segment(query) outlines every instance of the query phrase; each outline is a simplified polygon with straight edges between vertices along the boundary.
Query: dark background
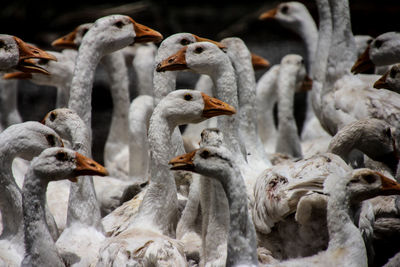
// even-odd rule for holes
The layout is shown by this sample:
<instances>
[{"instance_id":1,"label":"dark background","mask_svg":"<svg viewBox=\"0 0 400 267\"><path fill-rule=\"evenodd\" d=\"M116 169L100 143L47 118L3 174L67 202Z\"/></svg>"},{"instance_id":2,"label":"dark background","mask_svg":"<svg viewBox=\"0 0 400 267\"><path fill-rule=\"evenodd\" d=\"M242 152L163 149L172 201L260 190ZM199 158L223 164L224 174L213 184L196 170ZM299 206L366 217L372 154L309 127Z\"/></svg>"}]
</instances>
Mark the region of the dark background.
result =
<instances>
[{"instance_id":1,"label":"dark background","mask_svg":"<svg viewBox=\"0 0 400 267\"><path fill-rule=\"evenodd\" d=\"M78 1L30 1L15 0L3 3L0 12L0 32L17 36L25 41L33 43L43 49L54 50L49 44L57 38L69 32L81 23L92 22L100 17L111 14L127 14L140 23L159 31L166 37L177 32L190 32L200 36L218 40L231 36L241 37L247 44L251 51L263 56L269 60L272 65L279 63L282 57L289 53L296 53L305 56L305 50L299 37L275 21L259 21L257 18L260 13L274 7L283 1L258 1L234 2L225 0L211 1L207 0L199 1ZM355 0L350 2L352 21L353 34L365 34L375 37L383 32L400 30L400 0ZM93 156L98 162L103 162L102 153L110 122L112 107L111 97L108 88L107 79L103 77L102 72L98 70L93 90L93 129L94 137ZM46 113L54 108L56 95L56 91L51 87L37 86L27 81L20 81L18 99L20 112L24 120L41 120ZM178 81L178 88L193 88L198 75L184 74ZM300 130L304 111L305 95L297 95L296 100L296 115ZM299 1L306 5L317 22L317 11L314 1ZM265 70L256 72L257 79L266 71ZM135 95L134 88L131 92L131 100ZM135 77L131 74L133 82Z\"/></svg>"}]
</instances>

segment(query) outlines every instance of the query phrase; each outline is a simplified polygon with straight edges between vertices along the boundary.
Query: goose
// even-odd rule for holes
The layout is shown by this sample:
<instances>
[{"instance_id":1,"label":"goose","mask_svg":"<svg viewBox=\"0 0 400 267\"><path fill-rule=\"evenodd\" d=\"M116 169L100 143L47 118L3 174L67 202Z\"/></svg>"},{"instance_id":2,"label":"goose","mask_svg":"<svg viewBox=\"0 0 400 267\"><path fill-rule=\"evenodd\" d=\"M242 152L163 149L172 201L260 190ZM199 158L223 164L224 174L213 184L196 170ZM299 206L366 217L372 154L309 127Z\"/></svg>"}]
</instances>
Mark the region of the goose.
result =
<instances>
[{"instance_id":1,"label":"goose","mask_svg":"<svg viewBox=\"0 0 400 267\"><path fill-rule=\"evenodd\" d=\"M24 235L23 230L22 202L21 191L14 178L11 168L12 163L15 157L20 157L24 159L29 160L38 155L46 148L63 145L60 137L51 129L37 122L30 121L9 126L0 134L1 162L0 172L1 182L0 190L1 190L0 208L2 216L2 233L0 237L0 264L6 266L20 266L23 256L25 250L23 242ZM46 208L46 219L50 225L51 235L54 240L58 237L58 231L48 210Z\"/></svg>"},{"instance_id":2,"label":"goose","mask_svg":"<svg viewBox=\"0 0 400 267\"><path fill-rule=\"evenodd\" d=\"M133 58L132 64L136 74L137 81L138 95L147 95L152 96L154 95L153 90L153 71L155 64L155 58L157 51L157 47L152 43L147 43L137 47L134 59Z\"/></svg>"},{"instance_id":3,"label":"goose","mask_svg":"<svg viewBox=\"0 0 400 267\"><path fill-rule=\"evenodd\" d=\"M246 186L242 177L239 169L235 163L236 159L229 150L222 146L218 147L210 146L206 146L190 153L178 156L169 161L172 170L189 170L207 176L220 182L226 194L229 204L229 219L230 217L227 251L226 266L258 266L257 253L256 254L257 239L253 223L247 208L248 206L246 194Z\"/></svg>"},{"instance_id":4,"label":"goose","mask_svg":"<svg viewBox=\"0 0 400 267\"><path fill-rule=\"evenodd\" d=\"M167 264L178 266L186 261L183 256L183 249L174 238L178 218L177 193L175 182L168 168L168 157L176 156L176 151L171 142L173 130L177 125L202 121L207 118L220 115L231 115L235 113L235 108L217 99L208 96L201 92L190 90L176 90L164 97L155 108L151 117L148 135L151 154L151 165L150 169L151 181L143 199L135 216L127 228L117 235L106 239L100 250L97 266L141 263L151 259L161 261ZM127 254L135 256L127 258Z\"/></svg>"},{"instance_id":5,"label":"goose","mask_svg":"<svg viewBox=\"0 0 400 267\"><path fill-rule=\"evenodd\" d=\"M49 182L64 179L75 180L77 176L86 175L107 175L106 169L95 161L69 149L56 147L44 150L40 155L33 159L26 175L22 192L22 197L26 253L21 266L66 266L59 254L49 232L45 219L44 209L46 188Z\"/></svg>"},{"instance_id":6,"label":"goose","mask_svg":"<svg viewBox=\"0 0 400 267\"><path fill-rule=\"evenodd\" d=\"M390 127L386 122L374 119L366 119L354 122L343 128L332 139L327 153L312 156L298 161L285 163L266 170L263 174L258 177L254 189L254 205L252 209L254 222L260 239L261 245L271 251L274 257L280 259L284 258L301 257L314 254L327 246L327 240L326 221L320 215L326 212L326 200L318 194L311 194L304 191L291 191L291 187L303 181L307 185L318 182L315 177L322 178L329 174L341 175L352 169L347 163L349 159L348 154L353 149L358 149L373 159L387 165L388 169L382 168L388 176L392 176L393 170L396 166L397 159ZM294 238L287 239L288 235L292 236L299 235L299 238ZM297 209L294 214L292 209ZM318 231L318 236L313 235ZM369 165L375 168L377 165ZM298 223L293 224L294 220Z\"/></svg>"},{"instance_id":7,"label":"goose","mask_svg":"<svg viewBox=\"0 0 400 267\"><path fill-rule=\"evenodd\" d=\"M66 107L68 103L69 97L69 89L72 78L73 70L75 62L75 58L72 53L61 53L53 51L48 51L48 53L56 57L58 61L52 61L44 59L38 59L35 64L47 70L52 75L46 75L34 73L14 72L5 74L3 77L5 79L27 79L35 84L40 85L53 86L57 88L57 96L55 105L57 108Z\"/></svg>"},{"instance_id":8,"label":"goose","mask_svg":"<svg viewBox=\"0 0 400 267\"><path fill-rule=\"evenodd\" d=\"M400 43L400 34L397 32L387 32L380 35L371 41L364 51L358 58L352 67L351 71L356 74L359 73L364 73L371 70L375 67L385 66L393 64L400 62L400 52L398 47Z\"/></svg>"},{"instance_id":9,"label":"goose","mask_svg":"<svg viewBox=\"0 0 400 267\"><path fill-rule=\"evenodd\" d=\"M287 260L276 264L268 264L264 266L328 266L361 266L367 266L367 255L365 245L359 230L354 223L354 206L367 199L381 195L390 195L399 193L400 185L396 182L380 173L367 168L360 168L352 171L341 177L337 175L331 174L327 177L324 183L324 193L329 195L327 206L327 222L329 234L329 244L326 250L319 253L313 256L303 258Z\"/></svg>"},{"instance_id":10,"label":"goose","mask_svg":"<svg viewBox=\"0 0 400 267\"><path fill-rule=\"evenodd\" d=\"M26 43L18 37L4 34L0 34L0 74L12 70L18 70L29 73L35 72L40 73L48 74L48 71L34 64L30 59L37 58L47 60L56 60L55 57L38 48ZM4 129L13 124L23 122L17 108L17 83L14 81L6 81L2 79L0 81L0 102L1 100L0 109L1 118L0 125L0 130Z\"/></svg>"},{"instance_id":11,"label":"goose","mask_svg":"<svg viewBox=\"0 0 400 267\"><path fill-rule=\"evenodd\" d=\"M391 66L389 70L377 80L374 84L374 88L381 89L387 89L394 92L399 93L400 91L400 81L399 77L400 77L398 74L400 69L400 65L398 64L393 64L395 65Z\"/></svg>"}]
</instances>

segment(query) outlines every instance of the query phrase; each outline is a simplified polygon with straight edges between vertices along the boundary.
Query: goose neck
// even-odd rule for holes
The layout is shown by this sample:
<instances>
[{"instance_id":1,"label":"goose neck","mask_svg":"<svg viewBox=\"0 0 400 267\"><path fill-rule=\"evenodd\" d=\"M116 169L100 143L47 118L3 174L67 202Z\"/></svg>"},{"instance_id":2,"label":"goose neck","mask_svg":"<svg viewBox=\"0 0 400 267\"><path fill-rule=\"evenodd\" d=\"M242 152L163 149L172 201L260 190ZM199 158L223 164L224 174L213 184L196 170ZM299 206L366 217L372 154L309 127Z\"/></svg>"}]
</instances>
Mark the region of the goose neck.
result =
<instances>
[{"instance_id":1,"label":"goose neck","mask_svg":"<svg viewBox=\"0 0 400 267\"><path fill-rule=\"evenodd\" d=\"M154 70L153 80L153 84L155 101L155 106L160 102L162 98L163 98L171 92L176 89L176 84L177 72L173 71L163 72L158 72Z\"/></svg>"},{"instance_id":2,"label":"goose neck","mask_svg":"<svg viewBox=\"0 0 400 267\"><path fill-rule=\"evenodd\" d=\"M304 41L307 53L307 72L309 73L313 73L312 66L314 61L315 55L317 49L318 35L318 31L315 23L313 19L309 13L307 12L304 18L301 22L300 26L298 30L299 34L303 40Z\"/></svg>"}]
</instances>

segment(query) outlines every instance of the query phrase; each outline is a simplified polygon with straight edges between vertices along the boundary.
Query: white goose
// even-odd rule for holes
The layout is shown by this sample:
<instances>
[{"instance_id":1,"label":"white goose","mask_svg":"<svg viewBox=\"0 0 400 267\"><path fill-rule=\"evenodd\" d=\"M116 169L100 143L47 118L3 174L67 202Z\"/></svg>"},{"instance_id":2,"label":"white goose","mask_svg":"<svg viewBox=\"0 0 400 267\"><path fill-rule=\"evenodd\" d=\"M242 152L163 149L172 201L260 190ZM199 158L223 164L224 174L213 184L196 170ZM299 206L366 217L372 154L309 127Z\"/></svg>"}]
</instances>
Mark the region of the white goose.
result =
<instances>
[{"instance_id":1,"label":"white goose","mask_svg":"<svg viewBox=\"0 0 400 267\"><path fill-rule=\"evenodd\" d=\"M240 170L235 163L237 157L233 156L229 150L222 146L218 147L211 146L207 146L187 154L178 156L169 162L172 165L171 170L187 170L195 172L219 181L222 185L229 203L229 217L230 217L226 266L258 266L256 246L257 246L257 239L253 223L248 210L246 187L243 178L240 173Z\"/></svg>"},{"instance_id":2,"label":"white goose","mask_svg":"<svg viewBox=\"0 0 400 267\"><path fill-rule=\"evenodd\" d=\"M51 129L37 122L25 122L13 125L4 130L0 135L1 160L0 175L1 182L0 191L0 207L2 218L2 233L0 239L0 264L6 266L19 266L25 252L23 241L24 236L23 231L22 199L21 192L14 178L11 168L12 163L15 157L20 157L29 160L38 155L46 148L57 146L62 146L61 138ZM53 218L49 216L49 210L46 211L47 219L50 225L52 239L58 239L58 231L54 224Z\"/></svg>"},{"instance_id":3,"label":"white goose","mask_svg":"<svg viewBox=\"0 0 400 267\"><path fill-rule=\"evenodd\" d=\"M182 249L176 240L170 239L175 237L176 225L179 217L178 208L177 190L173 176L168 167L169 157L175 156L176 150L171 142L173 130L177 125L202 121L207 118L225 114L230 115L235 113L235 108L221 101L196 91L184 90L178 90L168 94L168 96L163 98L155 108L150 120L149 135L149 141L151 153L151 181L137 213L126 229L119 234L106 240L102 246L99 254L98 267L110 264L125 264L142 263L151 259L161 261L173 265L185 264ZM135 256L128 259L127 254Z\"/></svg>"},{"instance_id":4,"label":"white goose","mask_svg":"<svg viewBox=\"0 0 400 267\"><path fill-rule=\"evenodd\" d=\"M26 175L22 192L24 225L26 253L21 266L66 266L59 254L49 231L45 218L45 204L46 188L49 182L62 179L77 180L76 176L87 175L107 175L106 169L94 161L74 151L63 148L50 148L45 150L37 157L33 159Z\"/></svg>"}]
</instances>

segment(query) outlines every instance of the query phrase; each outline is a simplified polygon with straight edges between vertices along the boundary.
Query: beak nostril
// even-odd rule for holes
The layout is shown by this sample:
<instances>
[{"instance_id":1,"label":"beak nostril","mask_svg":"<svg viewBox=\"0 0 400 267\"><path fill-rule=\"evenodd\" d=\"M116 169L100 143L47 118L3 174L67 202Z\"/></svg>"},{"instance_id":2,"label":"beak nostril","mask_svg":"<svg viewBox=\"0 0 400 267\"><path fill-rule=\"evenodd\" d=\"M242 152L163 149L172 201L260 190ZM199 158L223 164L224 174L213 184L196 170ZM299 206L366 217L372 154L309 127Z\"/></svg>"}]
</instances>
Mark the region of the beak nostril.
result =
<instances>
[{"instance_id":1,"label":"beak nostril","mask_svg":"<svg viewBox=\"0 0 400 267\"><path fill-rule=\"evenodd\" d=\"M168 62L168 63L172 63L173 61L173 59L169 59Z\"/></svg>"}]
</instances>

